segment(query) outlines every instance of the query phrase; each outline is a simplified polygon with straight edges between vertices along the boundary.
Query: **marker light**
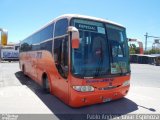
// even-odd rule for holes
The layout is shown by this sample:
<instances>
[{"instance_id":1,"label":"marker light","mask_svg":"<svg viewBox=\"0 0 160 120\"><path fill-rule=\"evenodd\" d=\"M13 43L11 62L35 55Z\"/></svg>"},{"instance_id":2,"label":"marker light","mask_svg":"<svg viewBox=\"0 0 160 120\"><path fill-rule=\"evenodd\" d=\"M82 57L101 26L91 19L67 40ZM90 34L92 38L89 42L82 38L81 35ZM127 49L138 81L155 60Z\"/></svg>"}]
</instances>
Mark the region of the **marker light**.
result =
<instances>
[{"instance_id":1,"label":"marker light","mask_svg":"<svg viewBox=\"0 0 160 120\"><path fill-rule=\"evenodd\" d=\"M122 86L126 86L130 85L130 81L129 80L125 81L122 85Z\"/></svg>"},{"instance_id":2,"label":"marker light","mask_svg":"<svg viewBox=\"0 0 160 120\"><path fill-rule=\"evenodd\" d=\"M94 91L94 87L90 86L73 86L73 89L80 92L90 92Z\"/></svg>"}]
</instances>

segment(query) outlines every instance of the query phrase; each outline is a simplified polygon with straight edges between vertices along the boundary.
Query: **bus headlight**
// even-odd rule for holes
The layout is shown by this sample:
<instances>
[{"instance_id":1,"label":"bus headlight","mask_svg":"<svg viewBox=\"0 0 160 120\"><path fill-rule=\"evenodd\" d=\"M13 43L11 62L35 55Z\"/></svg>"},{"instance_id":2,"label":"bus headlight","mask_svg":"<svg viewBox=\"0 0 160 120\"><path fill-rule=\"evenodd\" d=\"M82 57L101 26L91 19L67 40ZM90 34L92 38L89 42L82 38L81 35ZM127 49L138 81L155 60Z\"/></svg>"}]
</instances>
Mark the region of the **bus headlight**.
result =
<instances>
[{"instance_id":1,"label":"bus headlight","mask_svg":"<svg viewBox=\"0 0 160 120\"><path fill-rule=\"evenodd\" d=\"M94 91L94 87L90 86L73 86L73 89L80 92L90 92Z\"/></svg>"},{"instance_id":2,"label":"bus headlight","mask_svg":"<svg viewBox=\"0 0 160 120\"><path fill-rule=\"evenodd\" d=\"M123 82L122 86L126 86L130 85L130 81L128 80L124 82Z\"/></svg>"}]
</instances>

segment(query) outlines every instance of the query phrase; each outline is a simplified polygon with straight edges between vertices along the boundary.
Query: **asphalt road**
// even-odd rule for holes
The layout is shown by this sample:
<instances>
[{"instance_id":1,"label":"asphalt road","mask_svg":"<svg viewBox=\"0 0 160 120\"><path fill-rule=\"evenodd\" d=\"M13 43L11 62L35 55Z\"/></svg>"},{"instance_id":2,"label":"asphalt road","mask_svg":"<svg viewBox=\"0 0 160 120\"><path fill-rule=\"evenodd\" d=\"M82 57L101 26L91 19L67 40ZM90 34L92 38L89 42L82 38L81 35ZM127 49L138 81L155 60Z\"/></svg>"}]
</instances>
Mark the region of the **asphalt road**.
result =
<instances>
[{"instance_id":1,"label":"asphalt road","mask_svg":"<svg viewBox=\"0 0 160 120\"><path fill-rule=\"evenodd\" d=\"M113 101L106 103L93 105L80 108L72 108L66 105L53 95L47 94L44 92L40 86L29 78L23 75L23 74L19 69L19 64L15 62L11 63L4 62L6 63L0 63L0 113L3 114L52 114L52 119L62 119L60 120L70 119L74 120L79 115L79 119L87 119L88 115L97 114L119 114L123 115L130 114L153 114L160 113L160 66L147 65L137 64L132 64L131 67L132 72L131 81L131 86L130 90L128 94L125 98L119 100Z\"/></svg>"},{"instance_id":2,"label":"asphalt road","mask_svg":"<svg viewBox=\"0 0 160 120\"><path fill-rule=\"evenodd\" d=\"M131 64L131 85L136 86L147 87L160 88L160 66L156 66L147 64Z\"/></svg>"}]
</instances>

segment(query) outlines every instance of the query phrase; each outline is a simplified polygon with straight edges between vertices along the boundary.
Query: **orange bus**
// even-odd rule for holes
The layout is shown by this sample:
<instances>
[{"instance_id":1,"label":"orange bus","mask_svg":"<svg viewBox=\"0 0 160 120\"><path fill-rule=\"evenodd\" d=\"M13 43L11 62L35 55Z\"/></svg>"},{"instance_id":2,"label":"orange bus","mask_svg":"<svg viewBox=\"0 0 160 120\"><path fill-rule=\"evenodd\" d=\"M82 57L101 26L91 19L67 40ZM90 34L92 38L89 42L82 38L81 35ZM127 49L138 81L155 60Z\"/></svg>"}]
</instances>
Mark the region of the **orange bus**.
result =
<instances>
[{"instance_id":1,"label":"orange bus","mask_svg":"<svg viewBox=\"0 0 160 120\"><path fill-rule=\"evenodd\" d=\"M75 107L79 107L93 104L106 102L124 97L128 92L130 85L130 74L129 51L128 44L126 34L126 30L123 26L110 21L94 17L79 15L70 14L66 14L59 17L55 19L22 41L20 47L20 68L24 74L28 76L34 80L43 87L46 91L51 93L70 106Z\"/></svg>"}]
</instances>

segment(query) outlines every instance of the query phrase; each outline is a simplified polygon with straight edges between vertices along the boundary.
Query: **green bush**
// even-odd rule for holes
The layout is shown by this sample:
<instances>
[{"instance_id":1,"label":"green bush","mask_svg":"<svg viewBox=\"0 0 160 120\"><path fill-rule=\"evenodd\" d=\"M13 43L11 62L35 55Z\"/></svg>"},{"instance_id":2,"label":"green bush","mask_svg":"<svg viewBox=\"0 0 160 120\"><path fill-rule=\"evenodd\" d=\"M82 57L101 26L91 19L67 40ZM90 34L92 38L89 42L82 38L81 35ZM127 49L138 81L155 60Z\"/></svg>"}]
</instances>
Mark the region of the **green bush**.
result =
<instances>
[{"instance_id":1,"label":"green bush","mask_svg":"<svg viewBox=\"0 0 160 120\"><path fill-rule=\"evenodd\" d=\"M144 51L144 54L160 54L160 49L152 49L150 50Z\"/></svg>"}]
</instances>

